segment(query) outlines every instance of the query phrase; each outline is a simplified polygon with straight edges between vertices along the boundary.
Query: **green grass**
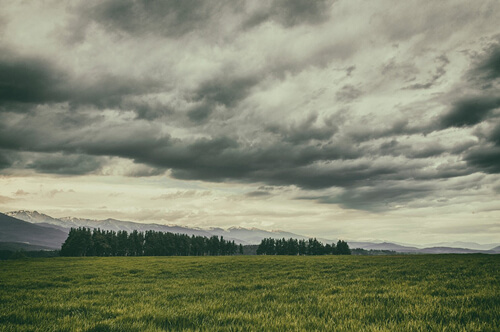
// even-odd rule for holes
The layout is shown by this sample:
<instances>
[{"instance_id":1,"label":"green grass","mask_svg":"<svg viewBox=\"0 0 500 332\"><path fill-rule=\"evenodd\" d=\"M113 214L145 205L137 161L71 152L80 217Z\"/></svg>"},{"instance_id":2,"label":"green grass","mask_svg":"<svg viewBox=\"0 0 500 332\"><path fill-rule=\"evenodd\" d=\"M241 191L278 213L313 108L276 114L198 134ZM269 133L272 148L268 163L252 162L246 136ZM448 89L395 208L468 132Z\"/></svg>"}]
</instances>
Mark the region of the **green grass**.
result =
<instances>
[{"instance_id":1,"label":"green grass","mask_svg":"<svg viewBox=\"0 0 500 332\"><path fill-rule=\"evenodd\" d=\"M500 331L500 255L417 255L413 256L338 256L300 257L280 256L184 257L51 258L0 262L0 331L155 331L174 330L197 331L312 331L316 330L333 331Z\"/></svg>"}]
</instances>

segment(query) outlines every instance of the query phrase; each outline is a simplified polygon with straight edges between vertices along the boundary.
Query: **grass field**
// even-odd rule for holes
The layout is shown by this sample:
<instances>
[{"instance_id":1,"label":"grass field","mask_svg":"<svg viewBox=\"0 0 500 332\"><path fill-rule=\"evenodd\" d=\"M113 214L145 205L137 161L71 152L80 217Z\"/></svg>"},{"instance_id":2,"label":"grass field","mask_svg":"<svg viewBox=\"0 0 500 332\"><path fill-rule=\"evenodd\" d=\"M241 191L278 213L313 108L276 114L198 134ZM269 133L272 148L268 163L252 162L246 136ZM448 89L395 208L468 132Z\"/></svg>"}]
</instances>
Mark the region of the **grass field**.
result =
<instances>
[{"instance_id":1,"label":"grass field","mask_svg":"<svg viewBox=\"0 0 500 332\"><path fill-rule=\"evenodd\" d=\"M175 330L196 331L200 330L229 331L443 331L500 331L500 255L416 255L412 256L332 256L304 257L292 256L169 257L59 258L21 260L0 262L0 331L154 331Z\"/></svg>"}]
</instances>

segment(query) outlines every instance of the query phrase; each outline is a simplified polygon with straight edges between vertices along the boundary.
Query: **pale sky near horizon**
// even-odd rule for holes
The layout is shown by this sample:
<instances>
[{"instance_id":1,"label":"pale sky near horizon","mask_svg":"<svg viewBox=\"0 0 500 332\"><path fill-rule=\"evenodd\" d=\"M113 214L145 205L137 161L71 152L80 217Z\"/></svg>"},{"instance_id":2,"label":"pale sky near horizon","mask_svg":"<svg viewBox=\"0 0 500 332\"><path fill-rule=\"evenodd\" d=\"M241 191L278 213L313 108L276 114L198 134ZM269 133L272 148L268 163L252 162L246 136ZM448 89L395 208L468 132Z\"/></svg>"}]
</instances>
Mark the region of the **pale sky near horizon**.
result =
<instances>
[{"instance_id":1,"label":"pale sky near horizon","mask_svg":"<svg viewBox=\"0 0 500 332\"><path fill-rule=\"evenodd\" d=\"M247 0L183 1L0 1L0 211L35 210L56 217L70 216L97 219L107 218L198 227L250 227L291 231L306 235L353 240L384 240L420 244L449 241L500 242L500 1L325 1L291 0L251 1Z\"/></svg>"}]
</instances>

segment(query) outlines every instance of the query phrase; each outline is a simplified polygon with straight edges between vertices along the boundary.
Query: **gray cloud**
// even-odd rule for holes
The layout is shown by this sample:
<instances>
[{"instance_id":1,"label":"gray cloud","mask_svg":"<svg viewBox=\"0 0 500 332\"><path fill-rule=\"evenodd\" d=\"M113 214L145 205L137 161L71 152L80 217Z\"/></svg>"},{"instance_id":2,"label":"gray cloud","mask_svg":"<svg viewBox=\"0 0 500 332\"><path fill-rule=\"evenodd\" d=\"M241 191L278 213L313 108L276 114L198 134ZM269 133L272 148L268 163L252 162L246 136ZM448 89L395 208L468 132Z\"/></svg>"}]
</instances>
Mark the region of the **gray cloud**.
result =
<instances>
[{"instance_id":1,"label":"gray cloud","mask_svg":"<svg viewBox=\"0 0 500 332\"><path fill-rule=\"evenodd\" d=\"M344 102L349 102L353 101L357 99L362 95L362 91L359 89L351 85L345 85L337 92L336 96L337 100Z\"/></svg>"},{"instance_id":2,"label":"gray cloud","mask_svg":"<svg viewBox=\"0 0 500 332\"><path fill-rule=\"evenodd\" d=\"M500 77L500 43L494 43L488 48L487 55L472 72L472 75L480 75L482 79L488 80L492 80L496 79Z\"/></svg>"},{"instance_id":3,"label":"gray cloud","mask_svg":"<svg viewBox=\"0 0 500 332\"><path fill-rule=\"evenodd\" d=\"M90 79L73 75L69 71L46 59L32 57L20 56L11 51L3 49L3 54L0 58L0 111L9 112L28 112L32 109L32 105L47 104L66 102L75 107L82 105L91 105L101 108L120 106L124 96L141 94L147 92L157 91L160 87L159 83L150 79L137 79L103 72Z\"/></svg>"},{"instance_id":4,"label":"gray cloud","mask_svg":"<svg viewBox=\"0 0 500 332\"><path fill-rule=\"evenodd\" d=\"M494 143L496 146L500 146L500 124L498 124L493 130L490 134L490 138L489 136L490 141Z\"/></svg>"},{"instance_id":5,"label":"gray cloud","mask_svg":"<svg viewBox=\"0 0 500 332\"><path fill-rule=\"evenodd\" d=\"M500 59L500 44L495 43L488 48L479 58L476 64L465 74L466 85L467 89L475 91L474 94L468 97L462 97L460 91L460 96L452 102L452 106L449 111L440 117L439 122L441 128L473 126L487 119L491 115L492 111L500 107L500 98L498 95L498 91L495 87L495 82L499 75L498 62Z\"/></svg>"},{"instance_id":6,"label":"gray cloud","mask_svg":"<svg viewBox=\"0 0 500 332\"><path fill-rule=\"evenodd\" d=\"M424 145L420 144L417 146L413 146L409 144L401 144L396 140L394 139L390 141L382 143L380 146L380 151L385 155L404 156L408 158L428 158L435 157L447 152L451 152L443 146L439 144L433 143ZM456 155L457 150L454 150Z\"/></svg>"},{"instance_id":7,"label":"gray cloud","mask_svg":"<svg viewBox=\"0 0 500 332\"><path fill-rule=\"evenodd\" d=\"M142 119L151 121L160 118L173 115L175 111L174 111L170 105L161 102L156 100L150 101L136 101L130 102L124 101L121 105L121 109L130 109L134 111L138 119Z\"/></svg>"},{"instance_id":8,"label":"gray cloud","mask_svg":"<svg viewBox=\"0 0 500 332\"><path fill-rule=\"evenodd\" d=\"M78 83L73 84L71 93L67 96L69 103L77 105L92 105L101 108L116 108L120 106L124 97L131 95L138 95L149 92L150 93L160 91L162 84L150 79L137 79L126 76L114 75L113 74L103 73L93 82L87 82L83 81Z\"/></svg>"},{"instance_id":9,"label":"gray cloud","mask_svg":"<svg viewBox=\"0 0 500 332\"><path fill-rule=\"evenodd\" d=\"M65 100L68 93L65 83L68 78L66 74L47 61L36 58L20 58L13 55L6 57L9 52L3 49L4 56L0 57L0 104L11 103L40 103L55 102Z\"/></svg>"},{"instance_id":10,"label":"gray cloud","mask_svg":"<svg viewBox=\"0 0 500 332\"><path fill-rule=\"evenodd\" d=\"M353 187L349 188L338 195L330 196L308 197L302 197L302 199L313 199L325 204L339 204L346 208L353 209L357 209L371 211L378 211L399 208L403 205L418 199L426 198L437 189L433 186L417 184L398 184L396 185L390 185L363 187Z\"/></svg>"},{"instance_id":11,"label":"gray cloud","mask_svg":"<svg viewBox=\"0 0 500 332\"><path fill-rule=\"evenodd\" d=\"M77 155L51 154L52 155L38 157L33 161L27 164L25 168L33 169L40 173L44 173L66 175L79 175L88 174L100 169L104 163L101 159L93 156Z\"/></svg>"},{"instance_id":12,"label":"gray cloud","mask_svg":"<svg viewBox=\"0 0 500 332\"><path fill-rule=\"evenodd\" d=\"M3 152L0 149L0 170L12 166L12 162L10 158L8 157L7 153Z\"/></svg>"},{"instance_id":13,"label":"gray cloud","mask_svg":"<svg viewBox=\"0 0 500 332\"><path fill-rule=\"evenodd\" d=\"M500 61L500 44L496 43L488 48L485 53L480 56L478 62L473 68L469 70L465 76L467 82L468 88L476 91L474 96L466 97L462 97L454 101L452 107L447 113L440 117L440 122L441 128L474 126L488 118L493 110L500 107L500 98L498 95L498 90L494 88L494 84L500 73L498 62Z\"/></svg>"},{"instance_id":14,"label":"gray cloud","mask_svg":"<svg viewBox=\"0 0 500 332\"><path fill-rule=\"evenodd\" d=\"M418 171L418 165L399 166L390 162L379 164L373 162L381 157L402 155L407 158L425 158L448 152L460 153L470 146L462 144L448 151L443 147L430 145L417 148L407 145L383 144L379 150L373 145L360 146L340 136L332 136L331 124L316 132L317 116L313 114L297 125L276 129L277 135L266 142L251 147L234 136L217 136L199 139L178 139L161 132L161 127L151 125L148 121L138 120L118 126L112 122L108 123L98 117L77 131L79 118L86 123L91 120L75 112L74 124L66 118L47 114L31 113L23 115L22 125L5 123L0 132L2 146L13 150L20 149L47 153L61 151L66 154L41 156L24 166L44 173L83 174L95 171L102 167L103 160L92 156L112 156L131 159L138 163L151 166L132 169L126 176L148 176L161 174L166 169L172 169L172 175L177 178L216 181L264 182L275 185L296 185L303 188L313 189L333 187L346 187L386 179L405 179L409 168L414 170L414 177L433 178L466 175L470 170L458 172L446 168L434 174L428 174ZM71 126L62 126L61 122L70 122Z\"/></svg>"},{"instance_id":15,"label":"gray cloud","mask_svg":"<svg viewBox=\"0 0 500 332\"><path fill-rule=\"evenodd\" d=\"M500 130L495 124L500 101L497 90L499 47L495 42L472 58L465 58L448 40L462 24L488 12L485 8L471 12L471 4L419 6L400 4L389 14L383 5L378 10L349 7L346 2L333 5L333 1L276 0L263 3L244 1L109 1L83 2L70 8L71 16L57 23L68 28L71 45L59 44L60 57L53 54L45 44L45 53L34 47L22 53L12 45L0 59L0 169L27 169L40 173L75 175L99 172L114 156L137 163L126 170L124 176L137 177L160 175L171 169L171 176L178 179L256 183L299 187L310 191L342 188L342 194L317 199L322 202L375 211L389 204L403 204L423 198L438 187L413 182L449 179L478 172L497 173ZM269 190L260 189L249 193L247 197L263 197L276 194ZM50 42L56 44L66 32L55 26ZM464 58L471 63L471 69L456 70ZM461 29L455 40L471 38ZM446 102L448 112L436 115L442 107ZM478 134L479 123L490 129ZM130 54L116 54L114 50L129 50ZM452 18L442 15L451 7ZM354 20L343 22L344 14ZM458 82L448 81L463 75Z\"/></svg>"},{"instance_id":16,"label":"gray cloud","mask_svg":"<svg viewBox=\"0 0 500 332\"><path fill-rule=\"evenodd\" d=\"M267 129L271 132L280 135L281 139L296 144L313 140L326 141L330 139L334 135L338 128L333 119L326 119L325 123L321 126L315 125L318 120L318 115L312 112L305 120L297 124L293 123L286 127L278 125L269 125Z\"/></svg>"},{"instance_id":17,"label":"gray cloud","mask_svg":"<svg viewBox=\"0 0 500 332\"><path fill-rule=\"evenodd\" d=\"M468 163L470 165L476 167L481 171L488 173L500 173L500 147L481 147L474 149L470 152L466 154L464 158Z\"/></svg>"},{"instance_id":18,"label":"gray cloud","mask_svg":"<svg viewBox=\"0 0 500 332\"><path fill-rule=\"evenodd\" d=\"M466 75L468 88L476 91L474 96L459 99L455 101L453 107L445 114L439 120L441 128L458 127L467 127L476 125L482 123L488 123L492 124L498 123L498 116L495 111L500 107L500 98L495 88L496 80L499 78L498 63L500 51L500 47L498 43L494 43L487 48L486 52L479 56L477 62L472 69L470 69ZM485 134L480 129L474 132L479 139L479 143L467 150L463 155L463 160L466 161L471 170L487 173L500 173L500 153L498 149L500 128L497 124L491 131Z\"/></svg>"},{"instance_id":19,"label":"gray cloud","mask_svg":"<svg viewBox=\"0 0 500 332\"><path fill-rule=\"evenodd\" d=\"M286 27L292 27L301 24L318 24L326 21L329 17L329 7L332 5L333 1L327 0L315 0L311 1L305 0L294 0L290 1L284 0L274 0L269 2L265 5L258 9L244 20L243 27L248 29L259 25L268 21L274 21Z\"/></svg>"},{"instance_id":20,"label":"gray cloud","mask_svg":"<svg viewBox=\"0 0 500 332\"><path fill-rule=\"evenodd\" d=\"M382 138L419 134L426 135L438 129L437 125L433 122L427 122L423 121L418 123L411 122L405 118L397 118L392 121L374 126L368 126L361 129L363 130L355 130L348 132L348 137L357 143L369 141Z\"/></svg>"},{"instance_id":21,"label":"gray cloud","mask_svg":"<svg viewBox=\"0 0 500 332\"><path fill-rule=\"evenodd\" d=\"M161 168L157 168L149 167L142 165L138 165L138 166L124 173L125 176L134 177L145 177L156 176L164 174L166 170Z\"/></svg>"},{"instance_id":22,"label":"gray cloud","mask_svg":"<svg viewBox=\"0 0 500 332\"><path fill-rule=\"evenodd\" d=\"M208 120L209 117L217 106L223 106L227 109L235 106L249 94L251 88L260 82L257 77L229 77L221 76L202 83L198 87L192 94L193 101L201 102L187 113L189 119L196 123L202 123Z\"/></svg>"},{"instance_id":23,"label":"gray cloud","mask_svg":"<svg viewBox=\"0 0 500 332\"><path fill-rule=\"evenodd\" d=\"M471 126L482 122L489 114L494 109L500 107L500 98L496 97L490 97L473 97L467 98L457 101L450 111L448 113L441 117L440 122L442 128Z\"/></svg>"},{"instance_id":24,"label":"gray cloud","mask_svg":"<svg viewBox=\"0 0 500 332\"><path fill-rule=\"evenodd\" d=\"M428 89L434 86L440 79L442 77L446 74L446 67L449 63L450 62L448 58L446 55L442 55L438 57L435 60L438 64L436 68L435 72L429 80L428 82L424 83L416 83L404 88L405 89L412 89L416 90L421 89Z\"/></svg>"},{"instance_id":25,"label":"gray cloud","mask_svg":"<svg viewBox=\"0 0 500 332\"><path fill-rule=\"evenodd\" d=\"M151 1L138 1L128 0L124 1L110 0L106 1L85 3L83 6L77 8L75 14L78 18L72 23L72 28L79 33L74 33L73 38L83 38L82 34L79 30L88 28L88 25L92 22L98 23L105 28L120 32L136 35L146 35L153 33L169 37L179 37L196 30L202 29L208 22L211 16L216 14L224 4L222 0L215 6L210 6L208 3L191 0L181 1L163 1L159 2Z\"/></svg>"},{"instance_id":26,"label":"gray cloud","mask_svg":"<svg viewBox=\"0 0 500 332\"><path fill-rule=\"evenodd\" d=\"M244 98L248 93L250 88L258 82L258 78L250 77L235 78L227 77L218 77L214 80L202 83L200 87L195 92L194 100L203 100L208 102L221 104L228 107L232 106L237 102Z\"/></svg>"},{"instance_id":27,"label":"gray cloud","mask_svg":"<svg viewBox=\"0 0 500 332\"><path fill-rule=\"evenodd\" d=\"M250 197L256 198L257 197L266 197L271 196L271 193L267 191L258 190L256 191L252 191L245 194L245 196Z\"/></svg>"},{"instance_id":28,"label":"gray cloud","mask_svg":"<svg viewBox=\"0 0 500 332\"><path fill-rule=\"evenodd\" d=\"M329 11L332 1L326 0L316 0L312 1L300 0L287 1L283 0L275 0L264 3L253 3L239 0L233 1L222 0L212 1L198 1L192 0L178 1L170 0L158 2L143 0L139 1L125 0L127 1L108 0L97 2L91 2L75 8L75 17L69 27L71 33L69 37L71 41L78 41L85 37L85 31L92 22L97 23L106 29L119 33L123 33L136 36L146 36L154 34L170 38L180 38L191 33L201 34L210 37L209 32L213 30L220 31L223 24L230 24L224 16L235 16L242 22L241 27L235 25L234 29L249 29L270 20L286 27L291 27L302 24L318 24L324 22L329 16Z\"/></svg>"}]
</instances>

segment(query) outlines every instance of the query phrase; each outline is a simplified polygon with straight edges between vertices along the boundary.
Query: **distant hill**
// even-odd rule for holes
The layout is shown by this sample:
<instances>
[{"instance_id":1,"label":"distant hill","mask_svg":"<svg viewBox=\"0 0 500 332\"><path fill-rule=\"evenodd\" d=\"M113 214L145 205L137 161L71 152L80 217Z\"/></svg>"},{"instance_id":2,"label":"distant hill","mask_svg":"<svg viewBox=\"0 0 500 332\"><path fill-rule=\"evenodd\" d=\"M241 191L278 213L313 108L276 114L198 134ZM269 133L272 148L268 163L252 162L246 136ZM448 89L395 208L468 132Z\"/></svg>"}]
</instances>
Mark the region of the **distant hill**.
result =
<instances>
[{"instance_id":1,"label":"distant hill","mask_svg":"<svg viewBox=\"0 0 500 332\"><path fill-rule=\"evenodd\" d=\"M367 250L386 250L398 252L403 253L411 253L418 252L419 248L407 246L386 242L381 243L359 242L347 242L351 248L359 248Z\"/></svg>"},{"instance_id":2,"label":"distant hill","mask_svg":"<svg viewBox=\"0 0 500 332\"><path fill-rule=\"evenodd\" d=\"M20 220L4 214L0 212L0 242L17 242L54 249L60 249L62 243L66 240L68 232L58 229L45 227Z\"/></svg>"},{"instance_id":3,"label":"distant hill","mask_svg":"<svg viewBox=\"0 0 500 332\"><path fill-rule=\"evenodd\" d=\"M420 248L409 246L405 246L397 244L386 242L381 243L359 242L348 242L351 248L359 248L367 250L386 250L393 251L398 253L417 254L460 254L483 253L488 254L497 253L493 250L485 250L465 248L447 247L436 247ZM500 253L500 250L497 252Z\"/></svg>"},{"instance_id":4,"label":"distant hill","mask_svg":"<svg viewBox=\"0 0 500 332\"><path fill-rule=\"evenodd\" d=\"M44 214L38 212L36 211L21 210L17 211L14 211L5 213L6 215L25 221L32 223L41 223L54 224L56 225L61 222L60 220Z\"/></svg>"},{"instance_id":5,"label":"distant hill","mask_svg":"<svg viewBox=\"0 0 500 332\"><path fill-rule=\"evenodd\" d=\"M8 215L31 223L46 226L50 226L68 230L72 227L76 228L78 227L99 228L103 230L124 231L131 232L135 230L142 232L150 230L199 236L209 237L213 235L222 236L227 240L234 241L239 244L259 244L262 239L267 238L273 238L277 239L284 238L308 239L310 237L283 231L270 231L253 228L250 229L238 227L233 227L226 229L218 228L200 229L178 226L140 223L113 219L97 220L71 217L55 218L35 211L19 210L5 213ZM337 242L334 240L322 239L318 238L319 241L326 243Z\"/></svg>"},{"instance_id":6,"label":"distant hill","mask_svg":"<svg viewBox=\"0 0 500 332\"><path fill-rule=\"evenodd\" d=\"M431 247L429 248L424 248L419 250L418 252L421 253L429 253L433 254L450 253L461 254L482 253L490 253L489 251L485 250L471 249L465 248L461 248L439 247Z\"/></svg>"},{"instance_id":7,"label":"distant hill","mask_svg":"<svg viewBox=\"0 0 500 332\"><path fill-rule=\"evenodd\" d=\"M228 239L235 239L235 241L244 244L259 244L263 238L267 238L280 239L284 238L287 239L292 238L300 240L310 238L310 237L297 234L289 232L277 230L271 231L264 230L256 228L231 227L227 229L217 228L211 228L206 231L210 232L213 235L222 236ZM336 242L336 240L327 239L321 238L316 238L320 241L324 243L329 243Z\"/></svg>"},{"instance_id":8,"label":"distant hill","mask_svg":"<svg viewBox=\"0 0 500 332\"><path fill-rule=\"evenodd\" d=\"M491 249L490 250L491 252L500 253L500 246L497 246Z\"/></svg>"},{"instance_id":9,"label":"distant hill","mask_svg":"<svg viewBox=\"0 0 500 332\"><path fill-rule=\"evenodd\" d=\"M449 242L433 243L426 246L427 247L440 247L461 248L474 249L481 250L490 250L494 248L496 246L498 246L498 243L480 244L473 242L468 242L456 241L454 242Z\"/></svg>"},{"instance_id":10,"label":"distant hill","mask_svg":"<svg viewBox=\"0 0 500 332\"><path fill-rule=\"evenodd\" d=\"M123 221L114 219L97 220L81 218L68 217L60 218L56 218L34 211L19 210L21 211L16 211L8 212L7 215L29 222L33 223L57 226L67 229L80 227L97 228L104 230L118 231L123 230L129 232L136 230L142 232L149 230L200 236L212 236L209 232L203 230L178 226L174 226L154 224L146 224L127 221Z\"/></svg>"}]
</instances>

